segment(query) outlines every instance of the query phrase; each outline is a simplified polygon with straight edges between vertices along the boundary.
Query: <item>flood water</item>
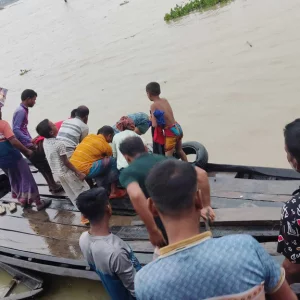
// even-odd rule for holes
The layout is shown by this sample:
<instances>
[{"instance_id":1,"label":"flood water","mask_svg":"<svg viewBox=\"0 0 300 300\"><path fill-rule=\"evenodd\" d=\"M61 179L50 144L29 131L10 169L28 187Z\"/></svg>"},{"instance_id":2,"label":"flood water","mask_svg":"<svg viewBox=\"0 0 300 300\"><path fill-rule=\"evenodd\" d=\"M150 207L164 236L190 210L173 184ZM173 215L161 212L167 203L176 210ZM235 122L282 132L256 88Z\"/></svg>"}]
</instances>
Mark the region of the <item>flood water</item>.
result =
<instances>
[{"instance_id":1,"label":"flood water","mask_svg":"<svg viewBox=\"0 0 300 300\"><path fill-rule=\"evenodd\" d=\"M38 93L37 105L30 111L30 128L33 134L36 124L45 117L55 121L67 118L72 108L85 103L91 110L89 123L92 133L105 124L112 124L122 115L138 111L148 111L150 104L145 95L145 85L151 81L161 82L163 95L170 100L177 120L182 125L186 140L198 140L207 147L211 162L282 167L288 167L283 148L282 128L288 122L298 117L299 98L300 2L296 0L237 0L221 8L200 14L193 14L178 21L167 24L163 21L164 14L181 1L175 0L129 0L128 4L120 6L123 0L69 0L67 4L62 0L23 0L14 3L0 11L0 86L10 89L3 115L4 119L11 120L13 112L18 104L23 88L34 88ZM101 293L102 289L97 283L59 278L52 283L51 293L41 299L74 299L106 299ZM32 69L29 73L19 76L21 69Z\"/></svg>"}]
</instances>

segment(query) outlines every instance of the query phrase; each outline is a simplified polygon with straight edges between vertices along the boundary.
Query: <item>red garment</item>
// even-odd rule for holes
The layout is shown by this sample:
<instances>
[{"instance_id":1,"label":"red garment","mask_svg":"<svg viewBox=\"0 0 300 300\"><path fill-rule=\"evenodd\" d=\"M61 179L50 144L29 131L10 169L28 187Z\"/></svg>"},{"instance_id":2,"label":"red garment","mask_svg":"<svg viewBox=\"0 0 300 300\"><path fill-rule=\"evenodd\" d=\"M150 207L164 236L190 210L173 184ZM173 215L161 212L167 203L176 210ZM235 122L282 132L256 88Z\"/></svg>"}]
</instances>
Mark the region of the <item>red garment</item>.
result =
<instances>
[{"instance_id":1,"label":"red garment","mask_svg":"<svg viewBox=\"0 0 300 300\"><path fill-rule=\"evenodd\" d=\"M154 132L153 140L156 144L157 143L161 145L164 145L165 141L165 139L164 132L162 128L158 126L159 127L155 127Z\"/></svg>"},{"instance_id":2,"label":"red garment","mask_svg":"<svg viewBox=\"0 0 300 300\"><path fill-rule=\"evenodd\" d=\"M130 118L126 116L124 116L116 123L116 127L119 131L123 131L127 129L128 130L133 130L135 129L135 125L134 121Z\"/></svg>"},{"instance_id":3,"label":"red garment","mask_svg":"<svg viewBox=\"0 0 300 300\"><path fill-rule=\"evenodd\" d=\"M60 130L61 126L64 121L58 121L60 122L56 122L55 125L58 130ZM44 137L39 136L35 141L35 144L38 144L38 142L44 140Z\"/></svg>"}]
</instances>

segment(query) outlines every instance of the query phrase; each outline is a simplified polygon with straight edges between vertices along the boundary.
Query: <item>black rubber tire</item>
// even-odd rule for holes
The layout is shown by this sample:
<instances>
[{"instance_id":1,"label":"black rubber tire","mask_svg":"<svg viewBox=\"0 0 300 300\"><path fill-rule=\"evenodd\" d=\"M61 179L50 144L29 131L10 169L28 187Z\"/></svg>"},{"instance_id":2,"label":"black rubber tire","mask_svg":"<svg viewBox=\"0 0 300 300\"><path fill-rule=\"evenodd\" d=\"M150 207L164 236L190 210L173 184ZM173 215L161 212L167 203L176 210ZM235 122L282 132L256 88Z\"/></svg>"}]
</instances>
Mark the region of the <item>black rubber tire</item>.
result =
<instances>
[{"instance_id":1,"label":"black rubber tire","mask_svg":"<svg viewBox=\"0 0 300 300\"><path fill-rule=\"evenodd\" d=\"M182 147L186 155L192 154L196 154L196 160L192 163L199 167L204 169L206 165L208 162L208 153L206 149L202 144L198 142L193 141L191 142L186 142L182 144ZM178 158L177 154L176 157Z\"/></svg>"}]
</instances>

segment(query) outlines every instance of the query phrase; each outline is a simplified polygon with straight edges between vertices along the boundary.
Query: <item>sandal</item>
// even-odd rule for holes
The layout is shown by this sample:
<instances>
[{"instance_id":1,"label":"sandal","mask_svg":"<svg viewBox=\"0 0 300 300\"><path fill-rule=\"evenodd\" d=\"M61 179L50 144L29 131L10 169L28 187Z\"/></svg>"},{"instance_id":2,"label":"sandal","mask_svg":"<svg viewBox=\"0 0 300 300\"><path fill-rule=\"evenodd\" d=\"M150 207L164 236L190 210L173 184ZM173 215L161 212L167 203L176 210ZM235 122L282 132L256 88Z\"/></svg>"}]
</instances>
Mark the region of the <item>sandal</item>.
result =
<instances>
[{"instance_id":1,"label":"sandal","mask_svg":"<svg viewBox=\"0 0 300 300\"><path fill-rule=\"evenodd\" d=\"M16 211L17 209L17 207L15 203L9 203L7 207L8 207L8 210L12 213Z\"/></svg>"},{"instance_id":2,"label":"sandal","mask_svg":"<svg viewBox=\"0 0 300 300\"><path fill-rule=\"evenodd\" d=\"M89 225L90 224L89 220L82 215L81 216L81 224L85 225Z\"/></svg>"},{"instance_id":3,"label":"sandal","mask_svg":"<svg viewBox=\"0 0 300 300\"><path fill-rule=\"evenodd\" d=\"M40 211L44 209L45 209L51 205L52 201L53 200L47 199L43 199L45 200L41 200L41 204L36 206L38 211Z\"/></svg>"},{"instance_id":4,"label":"sandal","mask_svg":"<svg viewBox=\"0 0 300 300\"><path fill-rule=\"evenodd\" d=\"M62 186L63 185L59 185L58 187L54 189L50 188L49 191L54 194L60 193L65 191L64 190Z\"/></svg>"},{"instance_id":5,"label":"sandal","mask_svg":"<svg viewBox=\"0 0 300 300\"><path fill-rule=\"evenodd\" d=\"M2 205L0 205L0 215L4 215L6 212L6 208Z\"/></svg>"},{"instance_id":6,"label":"sandal","mask_svg":"<svg viewBox=\"0 0 300 300\"><path fill-rule=\"evenodd\" d=\"M127 194L126 190L120 189L118 190L117 191L117 192L113 194L110 194L109 199L124 198Z\"/></svg>"}]
</instances>

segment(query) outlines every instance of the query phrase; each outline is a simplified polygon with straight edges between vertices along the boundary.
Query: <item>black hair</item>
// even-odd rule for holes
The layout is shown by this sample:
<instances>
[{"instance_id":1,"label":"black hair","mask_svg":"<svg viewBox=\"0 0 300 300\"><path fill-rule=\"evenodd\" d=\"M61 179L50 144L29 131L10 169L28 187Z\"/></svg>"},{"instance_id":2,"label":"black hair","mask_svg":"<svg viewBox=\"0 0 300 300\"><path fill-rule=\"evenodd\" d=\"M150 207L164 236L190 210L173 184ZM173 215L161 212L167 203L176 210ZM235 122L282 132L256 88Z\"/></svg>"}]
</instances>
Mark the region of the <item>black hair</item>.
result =
<instances>
[{"instance_id":1,"label":"black hair","mask_svg":"<svg viewBox=\"0 0 300 300\"><path fill-rule=\"evenodd\" d=\"M114 129L110 126L106 125L102 127L98 130L97 134L101 134L105 136L112 135L113 137L114 133Z\"/></svg>"},{"instance_id":2,"label":"black hair","mask_svg":"<svg viewBox=\"0 0 300 300\"><path fill-rule=\"evenodd\" d=\"M106 207L109 203L109 198L107 192L103 187L98 187L100 188L94 188L87 191L83 192L77 197L76 202L78 208L83 215L89 220L91 224L102 220L105 214Z\"/></svg>"},{"instance_id":3,"label":"black hair","mask_svg":"<svg viewBox=\"0 0 300 300\"><path fill-rule=\"evenodd\" d=\"M137 154L141 154L145 152L145 146L141 138L136 136L132 136L134 137L129 137L122 141L119 147L120 152L124 155L127 155L131 157L135 157Z\"/></svg>"},{"instance_id":4,"label":"black hair","mask_svg":"<svg viewBox=\"0 0 300 300\"><path fill-rule=\"evenodd\" d=\"M197 188L197 174L195 168L187 162L179 161L171 158L157 164L152 168L146 180L146 187L150 196L154 202L158 211L163 214L174 216L179 215L183 212L190 209L194 204L194 199Z\"/></svg>"},{"instance_id":5,"label":"black hair","mask_svg":"<svg viewBox=\"0 0 300 300\"><path fill-rule=\"evenodd\" d=\"M150 95L157 96L159 96L161 92L160 85L156 82L152 82L148 84L147 84L146 88L146 92L150 93Z\"/></svg>"},{"instance_id":6,"label":"black hair","mask_svg":"<svg viewBox=\"0 0 300 300\"><path fill-rule=\"evenodd\" d=\"M51 138L52 136L50 134L51 130L52 130L49 124L49 119L45 119L39 123L36 128L37 133L41 136L45 138Z\"/></svg>"},{"instance_id":7,"label":"black hair","mask_svg":"<svg viewBox=\"0 0 300 300\"><path fill-rule=\"evenodd\" d=\"M33 90L31 89L27 89L23 91L21 95L21 100L24 101L30 98L37 97L37 93Z\"/></svg>"},{"instance_id":8,"label":"black hair","mask_svg":"<svg viewBox=\"0 0 300 300\"><path fill-rule=\"evenodd\" d=\"M88 116L89 114L89 109L85 106L79 106L76 110L75 115L80 118L83 118Z\"/></svg>"},{"instance_id":9,"label":"black hair","mask_svg":"<svg viewBox=\"0 0 300 300\"><path fill-rule=\"evenodd\" d=\"M297 161L299 164L300 162L300 119L296 119L296 120L290 123L285 126L284 131L285 144L288 151Z\"/></svg>"},{"instance_id":10,"label":"black hair","mask_svg":"<svg viewBox=\"0 0 300 300\"><path fill-rule=\"evenodd\" d=\"M71 112L70 116L71 118L75 118L76 116L77 109L73 109Z\"/></svg>"}]
</instances>

